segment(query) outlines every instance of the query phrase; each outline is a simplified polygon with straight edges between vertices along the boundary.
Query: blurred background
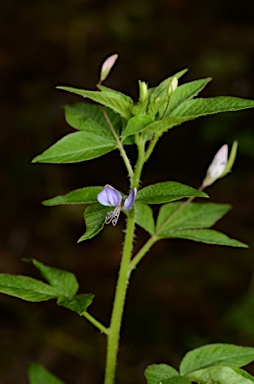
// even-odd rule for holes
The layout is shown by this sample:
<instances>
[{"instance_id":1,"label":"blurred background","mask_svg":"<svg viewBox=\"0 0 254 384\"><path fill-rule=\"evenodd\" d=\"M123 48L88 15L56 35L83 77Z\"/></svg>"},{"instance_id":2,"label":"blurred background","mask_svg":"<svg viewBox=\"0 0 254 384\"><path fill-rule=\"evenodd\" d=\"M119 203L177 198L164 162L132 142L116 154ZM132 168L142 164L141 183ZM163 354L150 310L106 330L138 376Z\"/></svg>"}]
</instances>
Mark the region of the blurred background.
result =
<instances>
[{"instance_id":1,"label":"blurred background","mask_svg":"<svg viewBox=\"0 0 254 384\"><path fill-rule=\"evenodd\" d=\"M108 226L94 239L77 245L76 241L85 231L82 206L49 208L41 205L42 200L85 186L111 184L123 191L128 192L128 180L121 160L116 152L90 162L62 166L31 163L31 159L71 130L64 121L63 105L80 101L79 97L56 90L57 84L95 90L101 64L108 55L119 52L119 59L105 84L128 94L137 100L137 79L148 81L151 87L180 69L190 68L182 82L210 76L215 80L202 92L203 96L227 95L254 99L254 26L250 3L244 0L239 4L227 0L199 1L177 0L103 0L33 0L2 0L0 7L0 27L1 125L0 138L1 148L0 189L1 197L0 256L0 272L22 274L40 278L39 273L29 264L22 262L22 258L35 258L49 265L74 272L80 281L80 292L95 293L95 300L89 311L104 323L108 324L123 236L124 217L117 227ZM118 375L118 382L144 384L143 371L151 362L163 362L177 367L186 350L212 342L225 342L254 346L254 250L253 222L254 168L254 111L247 110L215 116L185 124L163 136L143 174L143 186L160 181L173 180L198 187L214 154L225 141L231 145L234 139L239 141L239 152L233 173L207 190L213 202L231 203L234 209L215 227L231 236L249 244L251 248L244 250L202 245L180 240L163 241L155 246L133 275L129 291L123 326ZM85 320L52 302L33 304L0 295L0 382L4 384L27 384L27 368L33 360L42 364L68 384L102 384L106 340ZM136 246L140 247L148 236L139 229Z\"/></svg>"}]
</instances>

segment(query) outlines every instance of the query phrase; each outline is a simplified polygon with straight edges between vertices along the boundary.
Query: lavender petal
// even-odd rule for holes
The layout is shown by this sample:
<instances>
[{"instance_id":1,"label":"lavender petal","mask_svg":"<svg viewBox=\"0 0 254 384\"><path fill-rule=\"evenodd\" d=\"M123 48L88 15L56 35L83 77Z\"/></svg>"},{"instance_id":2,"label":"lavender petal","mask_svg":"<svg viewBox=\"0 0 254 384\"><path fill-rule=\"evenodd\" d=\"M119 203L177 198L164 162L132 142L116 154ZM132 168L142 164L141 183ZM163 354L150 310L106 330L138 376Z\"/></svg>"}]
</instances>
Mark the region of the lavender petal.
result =
<instances>
[{"instance_id":1,"label":"lavender petal","mask_svg":"<svg viewBox=\"0 0 254 384\"><path fill-rule=\"evenodd\" d=\"M133 206L136 196L137 192L137 190L135 187L130 193L126 199L124 203L124 209L126 210L130 210Z\"/></svg>"},{"instance_id":2,"label":"lavender petal","mask_svg":"<svg viewBox=\"0 0 254 384\"><path fill-rule=\"evenodd\" d=\"M118 191L114 188L111 186L107 184L103 189L97 196L99 203L105 206L120 206L122 201L122 197L119 191Z\"/></svg>"}]
</instances>

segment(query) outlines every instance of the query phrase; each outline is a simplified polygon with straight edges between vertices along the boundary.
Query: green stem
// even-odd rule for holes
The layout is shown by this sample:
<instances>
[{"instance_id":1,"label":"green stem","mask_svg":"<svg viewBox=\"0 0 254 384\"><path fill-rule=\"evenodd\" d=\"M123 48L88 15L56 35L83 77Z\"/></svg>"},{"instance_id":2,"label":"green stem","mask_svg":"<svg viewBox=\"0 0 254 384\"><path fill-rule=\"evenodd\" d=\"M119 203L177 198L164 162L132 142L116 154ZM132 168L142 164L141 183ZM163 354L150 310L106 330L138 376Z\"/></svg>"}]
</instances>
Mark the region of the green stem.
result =
<instances>
[{"instance_id":1,"label":"green stem","mask_svg":"<svg viewBox=\"0 0 254 384\"><path fill-rule=\"evenodd\" d=\"M138 156L135 168L135 170L131 187L132 188L136 187L138 190L139 186L140 180L141 175L145 160L144 158L145 154L145 138L137 134L136 137L136 144L138 148Z\"/></svg>"},{"instance_id":2,"label":"green stem","mask_svg":"<svg viewBox=\"0 0 254 384\"><path fill-rule=\"evenodd\" d=\"M87 312L86 311L82 313L82 317L83 316L92 324L103 333L108 336L109 330L98 321L91 315Z\"/></svg>"},{"instance_id":3,"label":"green stem","mask_svg":"<svg viewBox=\"0 0 254 384\"><path fill-rule=\"evenodd\" d=\"M150 142L146 152L145 154L144 161L146 162L149 158L153 151L160 137L160 134L156 133L158 134L155 134L153 138Z\"/></svg>"},{"instance_id":4,"label":"green stem","mask_svg":"<svg viewBox=\"0 0 254 384\"><path fill-rule=\"evenodd\" d=\"M130 273L129 265L131 260L135 229L135 221L134 208L129 213L127 221L123 251L115 295L107 341L108 341L107 347L106 366L104 384L114 384L115 375L117 358L119 346L120 334L122 319L124 308ZM138 149L138 157L133 175L131 179L131 188L139 187L140 178L144 163L145 143L145 139L137 134L136 138L136 142Z\"/></svg>"},{"instance_id":5,"label":"green stem","mask_svg":"<svg viewBox=\"0 0 254 384\"><path fill-rule=\"evenodd\" d=\"M124 148L111 122L104 108L102 106L101 108L102 112L107 122L116 141L117 145L118 148L122 157L128 172L131 181L133 178L133 170Z\"/></svg>"},{"instance_id":6,"label":"green stem","mask_svg":"<svg viewBox=\"0 0 254 384\"><path fill-rule=\"evenodd\" d=\"M119 346L120 335L120 331L125 301L129 278L129 264L131 259L134 236L135 227L135 223L134 212L132 211L129 215L127 222L125 239L124 243L123 252L117 284L111 319L109 331L108 336L107 353L106 360L106 368L104 384L114 384L116 365L117 357Z\"/></svg>"},{"instance_id":7,"label":"green stem","mask_svg":"<svg viewBox=\"0 0 254 384\"><path fill-rule=\"evenodd\" d=\"M137 265L150 249L158 240L157 236L155 235L154 235L150 237L150 238L139 251L131 261L129 265L129 273L130 275L134 268L135 269Z\"/></svg>"}]
</instances>

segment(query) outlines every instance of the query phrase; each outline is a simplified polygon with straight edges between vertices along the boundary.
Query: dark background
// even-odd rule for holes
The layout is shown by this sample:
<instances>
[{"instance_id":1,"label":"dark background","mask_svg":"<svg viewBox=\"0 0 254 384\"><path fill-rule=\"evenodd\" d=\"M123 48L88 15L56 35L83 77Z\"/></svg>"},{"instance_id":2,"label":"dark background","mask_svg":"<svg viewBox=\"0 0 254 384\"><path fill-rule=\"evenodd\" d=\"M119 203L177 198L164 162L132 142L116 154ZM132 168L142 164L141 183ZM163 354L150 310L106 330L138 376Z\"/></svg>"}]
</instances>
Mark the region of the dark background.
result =
<instances>
[{"instance_id":1,"label":"dark background","mask_svg":"<svg viewBox=\"0 0 254 384\"><path fill-rule=\"evenodd\" d=\"M117 227L108 226L94 239L77 245L76 241L84 231L83 206L47 208L41 205L41 201L79 187L109 183L123 191L128 192L128 180L121 160L116 152L90 162L61 166L31 163L32 158L71 130L64 121L63 105L80 101L79 97L55 90L55 85L66 85L95 90L101 63L110 54L119 52L119 60L105 84L137 98L137 79L146 80L151 87L180 69L188 67L189 71L182 81L212 76L215 80L202 92L203 96L228 95L254 99L254 33L253 15L249 1L234 3L228 0L198 1L176 0L97 1L93 0L38 1L1 0L0 12L1 129L0 134L1 149L0 188L1 197L0 270L5 273L24 274L39 278L39 273L30 265L20 260L32 257L52 266L70 270L76 274L80 283L80 292L90 292L97 295L90 311L104 323L108 324L122 243L123 217ZM214 154L225 141L231 145L234 139L239 141L239 152L233 174L208 189L212 201L232 204L235 208L215 227L249 244L250 248L246 250L201 245L181 240L163 241L155 246L132 276L124 318L118 375L120 384L145 383L142 372L150 362L165 362L177 367L182 356L189 349L211 342L226 342L254 346L253 205L254 183L253 175L254 111L244 111L220 115L187 123L165 135L157 147L143 174L143 185L159 181L174 180L198 187ZM34 304L0 295L0 382L4 384L27 384L27 367L33 361L41 363L68 384L98 384L102 383L105 348L105 339L86 320L50 302ZM137 249L146 240L146 234L138 230Z\"/></svg>"}]
</instances>

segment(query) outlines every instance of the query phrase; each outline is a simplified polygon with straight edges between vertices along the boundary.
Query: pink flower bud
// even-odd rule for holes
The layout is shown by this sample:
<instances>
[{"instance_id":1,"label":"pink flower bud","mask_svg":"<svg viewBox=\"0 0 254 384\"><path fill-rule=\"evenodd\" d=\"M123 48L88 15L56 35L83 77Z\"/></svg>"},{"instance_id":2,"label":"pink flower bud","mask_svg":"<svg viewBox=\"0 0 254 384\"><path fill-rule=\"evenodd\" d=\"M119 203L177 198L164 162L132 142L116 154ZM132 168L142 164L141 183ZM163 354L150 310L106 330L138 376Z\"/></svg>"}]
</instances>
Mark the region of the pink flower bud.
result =
<instances>
[{"instance_id":1,"label":"pink flower bud","mask_svg":"<svg viewBox=\"0 0 254 384\"><path fill-rule=\"evenodd\" d=\"M219 178L223 175L224 172L227 165L228 159L228 145L224 144L219 150L214 157L213 160L208 169L207 172L205 179L203 180L202 187L206 187L212 184Z\"/></svg>"},{"instance_id":2,"label":"pink flower bud","mask_svg":"<svg viewBox=\"0 0 254 384\"><path fill-rule=\"evenodd\" d=\"M113 54L106 59L102 65L101 69L100 78L100 83L104 81L106 79L110 72L118 57L118 54Z\"/></svg>"}]
</instances>

